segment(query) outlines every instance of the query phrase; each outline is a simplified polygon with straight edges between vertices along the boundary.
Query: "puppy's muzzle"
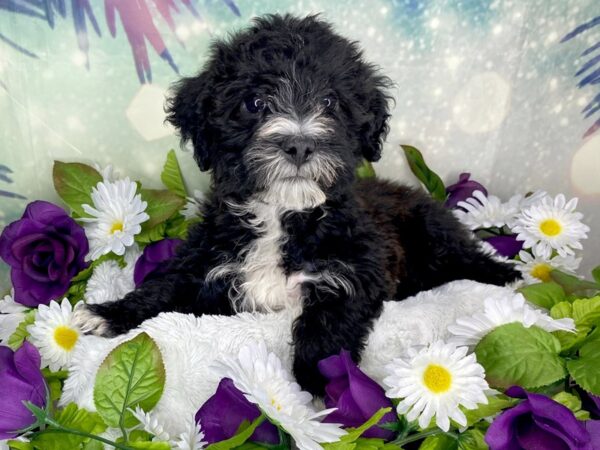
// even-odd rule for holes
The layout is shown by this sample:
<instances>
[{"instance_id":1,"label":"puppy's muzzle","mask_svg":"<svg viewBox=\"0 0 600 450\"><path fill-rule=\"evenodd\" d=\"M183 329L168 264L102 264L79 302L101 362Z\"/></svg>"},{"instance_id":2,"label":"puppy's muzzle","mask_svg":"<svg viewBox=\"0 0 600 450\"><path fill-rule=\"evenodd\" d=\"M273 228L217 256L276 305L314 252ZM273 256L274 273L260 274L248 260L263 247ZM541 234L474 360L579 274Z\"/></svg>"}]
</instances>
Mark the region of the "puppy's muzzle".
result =
<instances>
[{"instance_id":1,"label":"puppy's muzzle","mask_svg":"<svg viewBox=\"0 0 600 450\"><path fill-rule=\"evenodd\" d=\"M314 153L316 145L313 139L302 136L296 136L288 138L282 146L282 149L285 154L287 159L298 167L305 163L311 156Z\"/></svg>"}]
</instances>

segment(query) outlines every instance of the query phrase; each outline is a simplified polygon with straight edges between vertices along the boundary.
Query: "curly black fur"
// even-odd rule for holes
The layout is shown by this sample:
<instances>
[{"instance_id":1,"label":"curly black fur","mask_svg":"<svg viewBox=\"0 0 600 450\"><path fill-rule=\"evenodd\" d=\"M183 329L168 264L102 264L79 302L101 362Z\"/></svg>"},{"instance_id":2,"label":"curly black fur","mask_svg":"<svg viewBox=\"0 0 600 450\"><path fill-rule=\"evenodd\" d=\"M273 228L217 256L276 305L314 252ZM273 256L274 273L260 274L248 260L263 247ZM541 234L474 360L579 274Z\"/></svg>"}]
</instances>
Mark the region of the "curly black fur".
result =
<instances>
[{"instance_id":1,"label":"curly black fur","mask_svg":"<svg viewBox=\"0 0 600 450\"><path fill-rule=\"evenodd\" d=\"M481 252L478 244L449 211L420 191L379 180L355 181L354 172L361 160L378 161L387 129L390 97L385 93L391 82L363 59L358 46L334 33L331 26L314 16L301 19L288 16L271 15L256 19L253 26L213 45L208 62L198 75L179 81L168 107L168 120L180 130L182 141L191 141L201 170L212 170L213 189L204 207L204 221L193 228L166 273L149 280L119 302L88 306L93 313L105 319L106 334L121 334L164 311L230 315L241 309L269 310L297 306L302 308L293 326L294 372L301 386L317 394L323 393L324 381L317 371L317 361L346 348L358 362L365 339L385 300L399 299L458 278L501 285L519 278L512 266L493 260ZM274 306L259 284L251 285L251 276L266 278L276 286L298 275L300 290ZM261 248L252 245L270 236L275 240L276 258L269 267Z\"/></svg>"}]
</instances>

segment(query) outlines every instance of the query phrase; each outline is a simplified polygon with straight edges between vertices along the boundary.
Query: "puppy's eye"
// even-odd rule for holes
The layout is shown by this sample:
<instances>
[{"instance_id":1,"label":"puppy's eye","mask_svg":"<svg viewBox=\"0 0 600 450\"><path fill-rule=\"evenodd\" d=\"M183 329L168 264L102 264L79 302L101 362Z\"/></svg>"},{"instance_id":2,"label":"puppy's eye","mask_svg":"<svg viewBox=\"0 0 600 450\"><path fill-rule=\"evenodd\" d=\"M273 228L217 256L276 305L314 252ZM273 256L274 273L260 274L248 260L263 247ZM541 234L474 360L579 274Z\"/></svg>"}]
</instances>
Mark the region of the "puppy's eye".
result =
<instances>
[{"instance_id":1,"label":"puppy's eye","mask_svg":"<svg viewBox=\"0 0 600 450\"><path fill-rule=\"evenodd\" d=\"M267 106L266 101L262 98L258 96L252 96L244 99L244 106L247 111L252 114L255 114L265 110Z\"/></svg>"},{"instance_id":2,"label":"puppy's eye","mask_svg":"<svg viewBox=\"0 0 600 450\"><path fill-rule=\"evenodd\" d=\"M336 103L336 98L330 95L329 96L325 96L321 98L321 102L322 106L326 109L333 109Z\"/></svg>"}]
</instances>

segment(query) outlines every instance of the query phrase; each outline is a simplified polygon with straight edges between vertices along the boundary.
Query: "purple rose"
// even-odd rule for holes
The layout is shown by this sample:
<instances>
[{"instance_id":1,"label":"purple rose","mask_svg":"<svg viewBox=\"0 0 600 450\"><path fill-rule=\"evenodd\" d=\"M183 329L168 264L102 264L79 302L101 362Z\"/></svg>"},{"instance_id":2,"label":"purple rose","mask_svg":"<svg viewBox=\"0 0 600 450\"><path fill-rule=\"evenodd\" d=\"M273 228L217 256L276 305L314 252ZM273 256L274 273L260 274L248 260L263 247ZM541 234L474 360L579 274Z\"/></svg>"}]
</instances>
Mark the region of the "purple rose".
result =
<instances>
[{"instance_id":1,"label":"purple rose","mask_svg":"<svg viewBox=\"0 0 600 450\"><path fill-rule=\"evenodd\" d=\"M151 275L159 274L164 272L166 266L166 262L173 257L177 248L183 241L179 239L166 239L149 244L145 247L143 253L137 261L134 270L134 280L136 287L139 287L145 279Z\"/></svg>"},{"instance_id":2,"label":"purple rose","mask_svg":"<svg viewBox=\"0 0 600 450\"><path fill-rule=\"evenodd\" d=\"M592 417L600 418L600 396L596 396L582 389L576 389L580 396L582 402L583 408L591 413Z\"/></svg>"},{"instance_id":3,"label":"purple rose","mask_svg":"<svg viewBox=\"0 0 600 450\"><path fill-rule=\"evenodd\" d=\"M486 197L488 193L484 186L476 181L470 179L470 173L461 173L459 177L459 181L456 183L446 187L446 193L448 194L448 198L446 199L445 206L449 208L456 208L459 201L464 201L468 198L473 196L473 192L477 190L481 191Z\"/></svg>"},{"instance_id":4,"label":"purple rose","mask_svg":"<svg viewBox=\"0 0 600 450\"><path fill-rule=\"evenodd\" d=\"M485 239L483 239L493 247L499 255L509 258L512 258L519 253L523 246L523 242L516 239L517 235L511 235L493 236Z\"/></svg>"},{"instance_id":5,"label":"purple rose","mask_svg":"<svg viewBox=\"0 0 600 450\"><path fill-rule=\"evenodd\" d=\"M60 298L67 292L71 278L87 266L84 259L89 249L88 242L83 228L79 225L61 208L51 203L43 201L35 201L28 205L22 217L5 228L0 237L0 256L11 268L11 278L15 293L15 301L30 307L36 307L40 304L48 304L51 300Z\"/></svg>"},{"instance_id":6,"label":"purple rose","mask_svg":"<svg viewBox=\"0 0 600 450\"><path fill-rule=\"evenodd\" d=\"M0 440L16 438L18 431L28 427L37 420L22 402L28 401L43 409L46 403L46 385L40 369L41 358L37 349L26 340L21 347L14 353L9 347L0 346L0 405Z\"/></svg>"},{"instance_id":7,"label":"purple rose","mask_svg":"<svg viewBox=\"0 0 600 450\"><path fill-rule=\"evenodd\" d=\"M339 423L347 427L356 427L361 425L369 419L381 408L393 406L391 400L386 397L383 388L361 371L351 358L349 351L342 350L341 355L334 355L322 360L318 364L319 372L329 380L325 388L326 394L324 400L327 408L338 408L327 416L322 422L333 423ZM366 431L362 436L373 438L391 439L394 435L393 431L384 429L374 425ZM380 424L397 422L397 417L393 409L381 419Z\"/></svg>"},{"instance_id":8,"label":"purple rose","mask_svg":"<svg viewBox=\"0 0 600 450\"><path fill-rule=\"evenodd\" d=\"M523 448L553 450L593 450L600 443L592 440L598 437L597 421L579 422L569 409L548 397L540 394L530 393L517 385L507 389L506 394L512 397L526 399L514 407L505 411L496 418L487 431L485 439L491 450L517 450Z\"/></svg>"},{"instance_id":9,"label":"purple rose","mask_svg":"<svg viewBox=\"0 0 600 450\"><path fill-rule=\"evenodd\" d=\"M245 421L251 422L260 416L260 411L257 406L249 402L241 391L236 388L232 380L228 378L222 378L214 395L206 401L198 411L195 417L196 422L200 424L205 436L205 440L210 444L230 438L236 434L241 424ZM280 442L279 433L276 427L266 420L256 429L250 438L250 441L274 445Z\"/></svg>"}]
</instances>

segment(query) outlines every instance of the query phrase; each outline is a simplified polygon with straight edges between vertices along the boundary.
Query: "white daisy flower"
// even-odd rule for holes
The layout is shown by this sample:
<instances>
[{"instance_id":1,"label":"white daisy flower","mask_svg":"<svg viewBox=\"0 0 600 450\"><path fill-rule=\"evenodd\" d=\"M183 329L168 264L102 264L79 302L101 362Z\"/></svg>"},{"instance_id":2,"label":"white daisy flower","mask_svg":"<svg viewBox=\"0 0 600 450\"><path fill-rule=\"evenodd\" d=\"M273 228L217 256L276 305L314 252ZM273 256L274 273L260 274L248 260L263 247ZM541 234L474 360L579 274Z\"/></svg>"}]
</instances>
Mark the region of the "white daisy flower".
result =
<instances>
[{"instance_id":1,"label":"white daisy flower","mask_svg":"<svg viewBox=\"0 0 600 450\"><path fill-rule=\"evenodd\" d=\"M541 281L547 282L551 280L550 273L553 269L558 269L574 273L578 268L581 262L581 258L577 258L572 255L563 256L557 255L550 258L545 258L538 254L535 248L532 251L533 255L527 251L519 251L519 257L520 261L515 261L516 267L521 272L526 281L530 283L537 283Z\"/></svg>"},{"instance_id":2,"label":"white daisy flower","mask_svg":"<svg viewBox=\"0 0 600 450\"><path fill-rule=\"evenodd\" d=\"M192 420L187 424L185 432L180 434L176 439L171 439L169 433L165 431L162 425L152 411L146 412L138 405L135 410L128 409L140 423L137 428L142 429L153 436L152 441L158 441L169 442L172 448L183 450L200 450L204 448L207 443L203 442L204 434L196 423Z\"/></svg>"},{"instance_id":3,"label":"white daisy flower","mask_svg":"<svg viewBox=\"0 0 600 450\"><path fill-rule=\"evenodd\" d=\"M101 166L97 163L93 163L93 167L101 174L104 182L113 182L120 179L120 174L116 172L111 164L104 167Z\"/></svg>"},{"instance_id":4,"label":"white daisy flower","mask_svg":"<svg viewBox=\"0 0 600 450\"><path fill-rule=\"evenodd\" d=\"M454 324L448 327L448 331L453 335L448 341L455 345L474 346L486 335L495 328L505 324L517 322L528 328L535 325L549 332L558 331L575 331L575 324L572 318L553 319L545 312L532 307L525 299L522 294L516 294L511 298L487 298L484 302L484 311L465 318L458 318Z\"/></svg>"},{"instance_id":5,"label":"white daisy flower","mask_svg":"<svg viewBox=\"0 0 600 450\"><path fill-rule=\"evenodd\" d=\"M117 261L109 260L101 263L95 267L92 274L87 283L84 297L87 304L99 304L118 300L124 297L128 293L135 289L135 284L133 278L133 272L120 267Z\"/></svg>"},{"instance_id":6,"label":"white daisy flower","mask_svg":"<svg viewBox=\"0 0 600 450\"><path fill-rule=\"evenodd\" d=\"M202 217L201 212L202 206L206 199L205 195L202 191L198 190L194 190L194 194L193 197L187 197L187 202L183 208L180 213L188 220L196 219Z\"/></svg>"},{"instance_id":7,"label":"white daisy flower","mask_svg":"<svg viewBox=\"0 0 600 450\"><path fill-rule=\"evenodd\" d=\"M136 193L137 187L136 183L126 179L113 182L99 182L93 190L91 195L94 207L86 204L82 205L85 212L93 217L79 219L85 223L85 230L90 243L90 258L94 260L103 255L112 252L118 255L124 255L126 247L134 245L134 236L141 231L141 224L150 218L145 212L147 203L141 199L141 195Z\"/></svg>"},{"instance_id":8,"label":"white daisy flower","mask_svg":"<svg viewBox=\"0 0 600 450\"><path fill-rule=\"evenodd\" d=\"M525 209L517 217L512 231L518 234L517 239L524 241L524 248L534 248L537 254L545 258L549 258L555 249L560 256L574 255L573 249L583 249L580 240L586 238L589 227L581 222L583 215L574 211L577 205L576 197L567 202L564 195L560 194L554 198L546 197L539 202Z\"/></svg>"},{"instance_id":9,"label":"white daisy flower","mask_svg":"<svg viewBox=\"0 0 600 450\"><path fill-rule=\"evenodd\" d=\"M346 433L339 424L321 423L319 419L330 413L335 409L330 409L317 412L311 406L312 397L309 393L302 391L299 385L293 381L289 373L282 367L282 363L276 355L268 352L264 343L247 345L240 350L237 358L225 356L215 367L221 377L226 377L232 379L235 385L251 403L257 404L271 421L278 424L291 435L300 450L322 450L320 443L335 442Z\"/></svg>"},{"instance_id":10,"label":"white daisy flower","mask_svg":"<svg viewBox=\"0 0 600 450\"><path fill-rule=\"evenodd\" d=\"M409 348L406 358L396 359L386 367L390 375L383 380L389 388L385 394L390 398L402 399L397 407L398 414L405 414L408 421L418 420L419 426L424 429L429 426L431 419L435 416L436 425L445 432L450 429L450 418L462 426L467 426L467 420L459 406L469 409L476 409L478 403L488 404L485 392L489 387L486 381L483 367L477 363L474 353L467 355L468 347L458 347L438 341L419 351L414 348Z\"/></svg>"},{"instance_id":11,"label":"white daisy flower","mask_svg":"<svg viewBox=\"0 0 600 450\"><path fill-rule=\"evenodd\" d=\"M540 202L545 198L549 196L547 192L539 190L525 196L520 196L519 205L519 209L525 209L536 204Z\"/></svg>"},{"instance_id":12,"label":"white daisy flower","mask_svg":"<svg viewBox=\"0 0 600 450\"><path fill-rule=\"evenodd\" d=\"M139 427L148 433L154 436L152 440L155 441L164 441L168 442L170 439L169 433L165 431L163 427L155 416L152 411L146 412L138 405L135 410L129 409L129 410L133 415L140 423Z\"/></svg>"},{"instance_id":13,"label":"white daisy flower","mask_svg":"<svg viewBox=\"0 0 600 450\"><path fill-rule=\"evenodd\" d=\"M29 309L23 305L22 305L14 301L14 289L12 289L10 294L6 295L0 302L0 345L7 345L9 337L16 331L19 324L24 320L26 313Z\"/></svg>"},{"instance_id":14,"label":"white daisy flower","mask_svg":"<svg viewBox=\"0 0 600 450\"><path fill-rule=\"evenodd\" d=\"M42 363L42 367L49 367L54 372L68 367L74 349L79 340L81 333L80 329L74 324L73 317L73 309L69 301L65 297L60 304L53 300L49 305L40 305L37 310L34 323L26 328L30 334L29 340L40 352Z\"/></svg>"},{"instance_id":15,"label":"white daisy flower","mask_svg":"<svg viewBox=\"0 0 600 450\"><path fill-rule=\"evenodd\" d=\"M501 227L509 223L519 210L519 196L514 196L507 203L502 203L499 197L491 195L486 197L484 193L480 191L474 191L473 196L464 201L458 202L457 206L464 209L454 209L453 212L460 222L473 231L480 228Z\"/></svg>"},{"instance_id":16,"label":"white daisy flower","mask_svg":"<svg viewBox=\"0 0 600 450\"><path fill-rule=\"evenodd\" d=\"M185 432L179 435L177 439L171 441L171 444L174 449L183 450L200 450L206 447L207 443L203 441L204 437L204 434L201 430L200 425L195 423L195 421L189 421Z\"/></svg>"}]
</instances>

